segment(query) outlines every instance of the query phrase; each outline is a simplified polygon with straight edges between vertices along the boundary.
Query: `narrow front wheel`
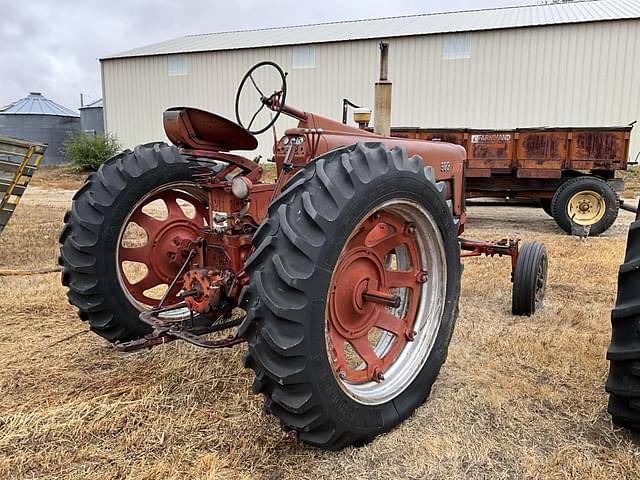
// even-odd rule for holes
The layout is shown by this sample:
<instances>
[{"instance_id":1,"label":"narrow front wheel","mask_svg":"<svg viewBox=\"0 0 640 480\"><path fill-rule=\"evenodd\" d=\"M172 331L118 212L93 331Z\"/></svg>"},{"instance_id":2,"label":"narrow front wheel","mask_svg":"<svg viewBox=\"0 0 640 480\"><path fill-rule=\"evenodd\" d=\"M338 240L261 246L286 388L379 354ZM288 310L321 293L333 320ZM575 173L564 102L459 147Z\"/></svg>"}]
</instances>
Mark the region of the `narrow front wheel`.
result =
<instances>
[{"instance_id":1,"label":"narrow front wheel","mask_svg":"<svg viewBox=\"0 0 640 480\"><path fill-rule=\"evenodd\" d=\"M521 245L513 276L512 299L512 313L515 315L531 315L542 307L546 288L548 263L547 253L544 244L540 242L530 241L526 241Z\"/></svg>"}]
</instances>

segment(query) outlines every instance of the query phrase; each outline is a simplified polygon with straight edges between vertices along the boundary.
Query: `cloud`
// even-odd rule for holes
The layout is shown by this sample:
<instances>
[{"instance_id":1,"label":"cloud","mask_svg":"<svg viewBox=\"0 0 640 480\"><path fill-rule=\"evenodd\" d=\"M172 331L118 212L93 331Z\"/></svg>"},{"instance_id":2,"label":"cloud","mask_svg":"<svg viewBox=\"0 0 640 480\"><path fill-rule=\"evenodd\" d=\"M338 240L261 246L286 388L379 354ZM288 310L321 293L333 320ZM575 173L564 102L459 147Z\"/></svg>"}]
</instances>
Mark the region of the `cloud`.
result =
<instances>
[{"instance_id":1,"label":"cloud","mask_svg":"<svg viewBox=\"0 0 640 480\"><path fill-rule=\"evenodd\" d=\"M90 101L101 97L99 57L185 35L212 32L388 16L525 3L527 0L430 0L366 0L360 1L326 0L322 2L304 2L292 0L246 0L228 1L184 0L180 2L173 0L111 0L106 2L94 0L1 0L0 17L0 106L24 97L29 91L40 91L49 98L70 108L79 108L79 93L85 93Z\"/></svg>"}]
</instances>

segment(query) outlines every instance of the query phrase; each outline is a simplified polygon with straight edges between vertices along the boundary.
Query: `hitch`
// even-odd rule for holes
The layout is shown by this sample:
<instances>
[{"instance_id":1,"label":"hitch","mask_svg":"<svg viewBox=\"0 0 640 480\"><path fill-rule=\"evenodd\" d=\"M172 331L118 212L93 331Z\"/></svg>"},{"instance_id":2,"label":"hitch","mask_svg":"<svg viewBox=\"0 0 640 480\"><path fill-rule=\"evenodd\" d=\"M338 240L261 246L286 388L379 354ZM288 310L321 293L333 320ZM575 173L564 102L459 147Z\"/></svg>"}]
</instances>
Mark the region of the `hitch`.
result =
<instances>
[{"instance_id":1,"label":"hitch","mask_svg":"<svg viewBox=\"0 0 640 480\"><path fill-rule=\"evenodd\" d=\"M223 339L217 340L204 339L204 335L224 330L238 326L244 319L244 317L223 321L218 321L224 317L219 317L212 322L209 317L202 315L193 316L193 311L189 318L177 321L166 321L158 317L162 314L172 311L186 308L187 304L183 302L169 307L157 308L140 313L139 319L153 328L152 332L139 339L115 344L115 348L120 351L129 352L151 347L180 339L199 347L212 349L227 348L246 341L242 336L230 335Z\"/></svg>"},{"instance_id":2,"label":"hitch","mask_svg":"<svg viewBox=\"0 0 640 480\"><path fill-rule=\"evenodd\" d=\"M515 269L519 252L519 248L520 238L504 239L495 242L491 242L476 240L472 240L460 238L461 253L461 257L472 257L484 255L492 257L496 255L501 256L510 256L512 264L512 273Z\"/></svg>"}]
</instances>

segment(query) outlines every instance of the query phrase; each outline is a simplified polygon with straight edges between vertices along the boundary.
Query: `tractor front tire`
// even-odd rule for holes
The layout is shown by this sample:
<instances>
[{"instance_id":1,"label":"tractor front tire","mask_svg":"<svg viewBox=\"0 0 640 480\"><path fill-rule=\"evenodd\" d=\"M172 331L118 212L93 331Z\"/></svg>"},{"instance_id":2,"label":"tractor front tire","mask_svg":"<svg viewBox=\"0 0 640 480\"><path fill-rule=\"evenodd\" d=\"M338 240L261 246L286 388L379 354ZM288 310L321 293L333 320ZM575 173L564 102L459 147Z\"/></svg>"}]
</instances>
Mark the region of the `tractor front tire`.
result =
<instances>
[{"instance_id":1,"label":"tractor front tire","mask_svg":"<svg viewBox=\"0 0 640 480\"><path fill-rule=\"evenodd\" d=\"M132 211L145 195L171 184L190 185L197 191L192 168L195 162L189 161L180 155L175 147L159 142L136 147L133 151L127 150L106 161L97 172L91 174L73 198L71 209L66 214L64 220L65 224L60 236L60 252L59 263L62 267L62 284L68 288L67 296L70 303L78 308L80 318L88 322L92 331L111 342L122 342L137 339L150 332L150 327L138 319L142 308L127 294L126 287L118 270L117 255L124 227Z\"/></svg>"},{"instance_id":2,"label":"tractor front tire","mask_svg":"<svg viewBox=\"0 0 640 480\"><path fill-rule=\"evenodd\" d=\"M611 342L607 354L607 358L610 362L609 375L606 384L606 390L610 395L608 409L614 423L620 426L636 431L640 431L640 248L640 215L638 215L629 230L625 259L619 270L617 300L611 316L612 331Z\"/></svg>"},{"instance_id":3,"label":"tractor front tire","mask_svg":"<svg viewBox=\"0 0 640 480\"><path fill-rule=\"evenodd\" d=\"M513 274L512 299L512 313L515 315L532 315L542 307L546 287L547 277L548 261L546 249L543 243L534 241L525 241L520 247L517 261Z\"/></svg>"},{"instance_id":4,"label":"tractor front tire","mask_svg":"<svg viewBox=\"0 0 640 480\"><path fill-rule=\"evenodd\" d=\"M245 268L251 282L243 289L240 305L248 313L238 332L249 340L244 366L255 370L254 392L265 395L265 411L278 417L284 430L294 430L301 441L324 449L337 450L350 445L361 445L396 426L425 401L444 361L457 316L461 268L457 228L442 182L435 182L433 169L416 156L408 158L405 149L389 149L381 143L365 143L334 150L308 164L290 180L282 194L269 206L268 214L253 239L255 249ZM385 295L403 299L392 306L383 306L364 297L378 294L377 302L385 303ZM379 340L367 337L378 328ZM351 357L344 353L352 346Z\"/></svg>"},{"instance_id":5,"label":"tractor front tire","mask_svg":"<svg viewBox=\"0 0 640 480\"><path fill-rule=\"evenodd\" d=\"M619 210L619 201L616 193L606 181L598 177L586 176L579 176L566 181L557 189L551 203L551 210L552 216L560 228L571 235L572 231L572 222L585 226L589 225L589 236L596 236L608 230L616 220Z\"/></svg>"}]
</instances>

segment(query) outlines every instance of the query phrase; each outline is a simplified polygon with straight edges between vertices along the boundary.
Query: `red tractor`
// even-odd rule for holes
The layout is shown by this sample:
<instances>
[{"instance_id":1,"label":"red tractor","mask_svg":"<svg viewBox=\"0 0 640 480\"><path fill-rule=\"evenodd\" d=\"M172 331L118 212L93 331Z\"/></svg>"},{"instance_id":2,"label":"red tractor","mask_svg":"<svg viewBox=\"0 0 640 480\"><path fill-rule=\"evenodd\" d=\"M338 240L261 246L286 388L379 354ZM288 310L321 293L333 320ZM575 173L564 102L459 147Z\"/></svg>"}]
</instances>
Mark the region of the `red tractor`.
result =
<instances>
[{"instance_id":1,"label":"red tractor","mask_svg":"<svg viewBox=\"0 0 640 480\"><path fill-rule=\"evenodd\" d=\"M302 441L328 450L364 443L396 426L424 402L446 356L458 310L462 256L505 255L512 257L513 314L531 314L542 305L546 281L547 259L543 244L513 240L486 242L461 239L465 221L464 186L465 149L453 144L379 136L287 105L286 73L271 61L256 64L243 78L236 97L237 124L218 115L192 108L171 108L164 113L164 129L173 146L155 142L127 150L107 161L76 193L61 236L62 283L69 288L67 296L93 331L126 352L180 339L204 348L220 348L246 342L245 366L255 371L254 392L265 395L265 411L278 416L284 429L295 430ZM230 152L257 148L255 135L271 128L282 113L299 121L297 127L286 130L273 149L278 176L274 183L262 181L263 167L258 162ZM260 106L244 128L239 103L255 88ZM256 81L270 72L278 78L277 88L266 90ZM268 111L266 127L252 129L255 120ZM229 329L229 336L209 334Z\"/></svg>"}]
</instances>

